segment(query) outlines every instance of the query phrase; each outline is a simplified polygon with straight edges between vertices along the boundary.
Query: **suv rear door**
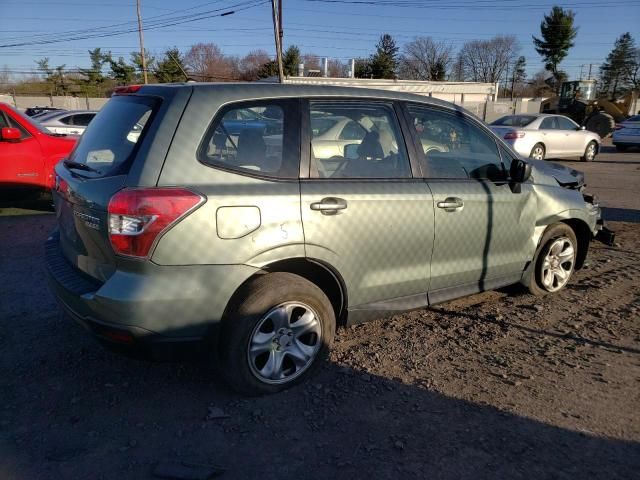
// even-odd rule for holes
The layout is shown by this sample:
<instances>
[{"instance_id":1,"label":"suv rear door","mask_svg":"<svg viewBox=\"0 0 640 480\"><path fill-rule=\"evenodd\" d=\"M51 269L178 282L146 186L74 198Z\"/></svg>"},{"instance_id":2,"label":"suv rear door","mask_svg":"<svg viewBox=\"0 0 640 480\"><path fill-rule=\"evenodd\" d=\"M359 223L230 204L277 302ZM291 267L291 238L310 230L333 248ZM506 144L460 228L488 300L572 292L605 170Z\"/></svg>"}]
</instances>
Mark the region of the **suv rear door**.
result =
<instances>
[{"instance_id":1,"label":"suv rear door","mask_svg":"<svg viewBox=\"0 0 640 480\"><path fill-rule=\"evenodd\" d=\"M173 98L169 93L168 98L146 95L126 95L113 97L96 116L66 161L56 165L56 184L53 196L59 228L60 247L64 256L75 267L97 280L104 281L114 273L117 260L110 242L107 208L111 197L127 184L135 186L153 186L156 182L172 135L189 95L177 95ZM166 88L164 92L175 93Z\"/></svg>"},{"instance_id":2,"label":"suv rear door","mask_svg":"<svg viewBox=\"0 0 640 480\"><path fill-rule=\"evenodd\" d=\"M325 262L336 268L347 285L350 321L356 322L384 312L419 307L427 304L426 293L433 239L433 199L423 181L414 176L394 103L372 100L311 100L305 104L308 110L303 113L303 132L301 172L301 207L307 257ZM314 145L315 126L320 133L328 121L344 122L345 117L359 124L367 134L340 147L341 155L333 155L323 139L322 145Z\"/></svg>"},{"instance_id":3,"label":"suv rear door","mask_svg":"<svg viewBox=\"0 0 640 480\"><path fill-rule=\"evenodd\" d=\"M507 181L507 172L511 159L506 159L509 165L504 165L498 144L493 136L468 116L461 113L422 104L408 104L407 109L407 122L414 127L412 133L415 144L421 146L422 171L433 196L435 207L435 237L431 266L429 301L433 303L516 282L533 254L536 200L530 184L512 185ZM437 150L430 145L439 145Z\"/></svg>"}]
</instances>

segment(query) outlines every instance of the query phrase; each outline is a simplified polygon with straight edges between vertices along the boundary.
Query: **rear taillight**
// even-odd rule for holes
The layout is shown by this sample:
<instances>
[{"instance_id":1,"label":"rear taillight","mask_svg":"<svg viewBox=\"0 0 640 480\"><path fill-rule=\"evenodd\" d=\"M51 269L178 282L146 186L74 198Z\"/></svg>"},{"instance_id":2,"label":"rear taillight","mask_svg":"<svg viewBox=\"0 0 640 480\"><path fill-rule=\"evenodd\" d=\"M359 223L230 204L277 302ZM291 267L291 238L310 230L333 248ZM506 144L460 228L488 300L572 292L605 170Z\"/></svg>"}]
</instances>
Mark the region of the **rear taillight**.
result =
<instances>
[{"instance_id":1,"label":"rear taillight","mask_svg":"<svg viewBox=\"0 0 640 480\"><path fill-rule=\"evenodd\" d=\"M512 140L520 138L522 138L525 136L525 132L519 131L510 131L505 134L503 138L507 140Z\"/></svg>"},{"instance_id":2,"label":"rear taillight","mask_svg":"<svg viewBox=\"0 0 640 480\"><path fill-rule=\"evenodd\" d=\"M149 255L153 246L159 238L177 222L191 212L206 200L201 195L183 188L159 187L154 188L124 189L115 194L111 199L108 206L109 234L111 244L116 254L143 258Z\"/></svg>"},{"instance_id":3,"label":"rear taillight","mask_svg":"<svg viewBox=\"0 0 640 480\"><path fill-rule=\"evenodd\" d=\"M126 95L135 93L139 91L142 87L142 85L128 85L130 86L126 86L116 87L113 92L113 95Z\"/></svg>"}]
</instances>

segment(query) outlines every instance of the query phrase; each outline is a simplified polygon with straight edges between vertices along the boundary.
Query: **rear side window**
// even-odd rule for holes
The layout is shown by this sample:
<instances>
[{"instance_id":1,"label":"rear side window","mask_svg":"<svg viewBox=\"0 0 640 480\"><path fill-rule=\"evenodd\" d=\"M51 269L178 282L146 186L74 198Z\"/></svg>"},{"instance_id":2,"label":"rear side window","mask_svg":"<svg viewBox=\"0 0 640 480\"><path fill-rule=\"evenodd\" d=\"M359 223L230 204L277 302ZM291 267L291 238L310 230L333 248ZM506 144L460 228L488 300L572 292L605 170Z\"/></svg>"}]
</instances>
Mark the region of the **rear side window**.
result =
<instances>
[{"instance_id":1,"label":"rear side window","mask_svg":"<svg viewBox=\"0 0 640 480\"><path fill-rule=\"evenodd\" d=\"M74 124L73 121L74 116L72 115L68 115L70 116L64 116L59 118L58 121L66 125L72 125Z\"/></svg>"},{"instance_id":2,"label":"rear side window","mask_svg":"<svg viewBox=\"0 0 640 480\"><path fill-rule=\"evenodd\" d=\"M506 174L497 145L493 137L484 131L469 118L461 114L420 105L409 105L408 110L416 135L416 139L420 144L420 151L424 154L423 161L425 176L432 178L462 178L485 179L496 181L506 178Z\"/></svg>"},{"instance_id":3,"label":"rear side window","mask_svg":"<svg viewBox=\"0 0 640 480\"><path fill-rule=\"evenodd\" d=\"M80 126L87 126L91 121L94 118L95 114L78 114L73 117L73 125Z\"/></svg>"},{"instance_id":4,"label":"rear side window","mask_svg":"<svg viewBox=\"0 0 640 480\"><path fill-rule=\"evenodd\" d=\"M129 164L129 159L133 157L136 147L150 122L155 108L159 101L148 97L126 96L119 96L111 99L93 119L68 159L88 166L95 171L86 173L91 177L104 177L122 173Z\"/></svg>"},{"instance_id":5,"label":"rear side window","mask_svg":"<svg viewBox=\"0 0 640 480\"><path fill-rule=\"evenodd\" d=\"M259 101L228 105L220 111L212 123L199 149L199 160L207 165L254 175L281 178L297 178L299 166L299 133L297 117L298 112L297 101L285 100L281 101Z\"/></svg>"}]
</instances>

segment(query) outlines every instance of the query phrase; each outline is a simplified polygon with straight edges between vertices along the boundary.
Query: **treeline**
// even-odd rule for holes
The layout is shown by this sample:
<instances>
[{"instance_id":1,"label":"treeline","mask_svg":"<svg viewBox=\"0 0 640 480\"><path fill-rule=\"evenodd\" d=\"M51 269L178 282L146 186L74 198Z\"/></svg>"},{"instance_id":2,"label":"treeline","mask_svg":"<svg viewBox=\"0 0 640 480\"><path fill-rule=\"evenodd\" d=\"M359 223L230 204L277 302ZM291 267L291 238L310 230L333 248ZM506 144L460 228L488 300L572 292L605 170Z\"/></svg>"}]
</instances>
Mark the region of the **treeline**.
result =
<instances>
[{"instance_id":1,"label":"treeline","mask_svg":"<svg viewBox=\"0 0 640 480\"><path fill-rule=\"evenodd\" d=\"M382 34L369 57L355 59L355 77L359 78L446 81L500 82L502 95L529 96L548 96L558 91L560 84L568 78L561 65L571 49L578 32L573 11L554 6L549 14L544 15L540 25L540 36L531 38L535 49L544 61L544 69L527 79L525 57L520 54L521 46L514 35L497 35L490 39L467 41L456 51L451 44L428 36L418 36L400 48L391 34ZM88 51L90 67L71 69L65 65L51 66L49 57L36 61L38 75L16 82L9 82L10 72L0 73L0 88L9 83L16 94L36 94L99 96L108 95L116 86L143 82L143 62L140 52L131 52L129 59L96 48ZM156 56L145 51L146 70L149 82L214 81L252 81L277 75L276 61L264 50L254 50L243 56L225 54L215 43L197 43L184 52L173 47ZM600 68L600 95L614 98L640 86L640 51L630 33L623 33L615 43L614 48ZM305 75L320 70L321 56L312 53L304 54L293 44L283 54L284 74L290 76L298 75L299 64L304 64ZM350 62L330 59L327 66L329 77L344 77L349 74Z\"/></svg>"}]
</instances>

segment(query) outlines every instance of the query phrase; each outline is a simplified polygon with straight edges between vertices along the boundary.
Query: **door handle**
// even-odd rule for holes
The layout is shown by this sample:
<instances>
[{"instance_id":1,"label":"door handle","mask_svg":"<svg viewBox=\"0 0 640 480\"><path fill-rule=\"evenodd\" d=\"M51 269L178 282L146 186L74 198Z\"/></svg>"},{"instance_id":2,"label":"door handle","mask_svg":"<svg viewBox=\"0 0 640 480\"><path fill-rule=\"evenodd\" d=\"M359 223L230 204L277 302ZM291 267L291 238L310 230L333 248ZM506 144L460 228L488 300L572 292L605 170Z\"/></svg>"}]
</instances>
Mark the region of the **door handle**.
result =
<instances>
[{"instance_id":1,"label":"door handle","mask_svg":"<svg viewBox=\"0 0 640 480\"><path fill-rule=\"evenodd\" d=\"M318 211L325 215L333 215L337 214L339 210L343 210L347 208L347 201L341 198L327 197L318 202L315 202L310 205L311 210Z\"/></svg>"},{"instance_id":2,"label":"door handle","mask_svg":"<svg viewBox=\"0 0 640 480\"><path fill-rule=\"evenodd\" d=\"M450 212L456 211L462 209L464 205L463 201L459 198L455 197L448 197L443 201L437 202L437 207L440 208L445 209L445 211Z\"/></svg>"}]
</instances>

